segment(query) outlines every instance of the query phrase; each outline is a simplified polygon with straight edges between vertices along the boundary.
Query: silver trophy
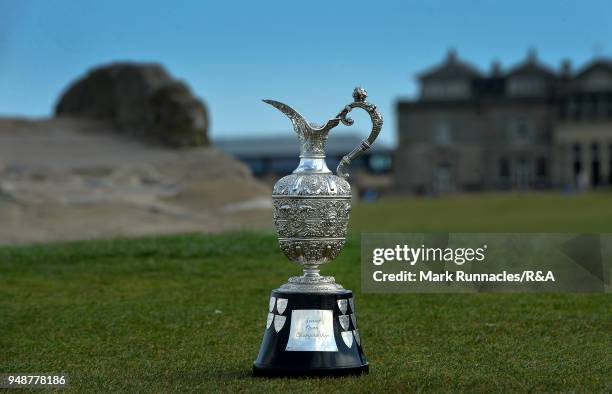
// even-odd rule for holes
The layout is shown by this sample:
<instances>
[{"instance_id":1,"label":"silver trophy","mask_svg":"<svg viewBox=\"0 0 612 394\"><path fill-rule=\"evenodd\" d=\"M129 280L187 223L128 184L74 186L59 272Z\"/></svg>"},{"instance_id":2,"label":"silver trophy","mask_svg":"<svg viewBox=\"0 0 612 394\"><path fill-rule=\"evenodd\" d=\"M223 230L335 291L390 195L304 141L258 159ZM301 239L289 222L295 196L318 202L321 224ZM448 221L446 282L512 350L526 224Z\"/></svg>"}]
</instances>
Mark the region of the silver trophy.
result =
<instances>
[{"instance_id":1,"label":"silver trophy","mask_svg":"<svg viewBox=\"0 0 612 394\"><path fill-rule=\"evenodd\" d=\"M346 168L356 158L369 149L381 131L383 120L375 105L366 102L367 92L358 86L353 93L354 100L334 117L321 126L308 122L297 111L285 104L271 100L263 100L285 114L291 121L300 143L300 163L293 173L282 178L273 187L273 218L281 249L287 258L303 266L303 275L290 278L288 282L272 292L263 342L253 368L255 374L268 376L281 375L357 374L368 371L368 363L363 353L355 316L355 307L352 291L343 288L332 276L320 276L319 265L330 262L338 256L345 243L351 203L351 192ZM372 122L371 134L342 159L336 170L338 176L331 173L325 162L325 147L329 132L341 123L348 126L353 125L353 120L347 116L354 108L361 108L369 114Z\"/></svg>"}]
</instances>

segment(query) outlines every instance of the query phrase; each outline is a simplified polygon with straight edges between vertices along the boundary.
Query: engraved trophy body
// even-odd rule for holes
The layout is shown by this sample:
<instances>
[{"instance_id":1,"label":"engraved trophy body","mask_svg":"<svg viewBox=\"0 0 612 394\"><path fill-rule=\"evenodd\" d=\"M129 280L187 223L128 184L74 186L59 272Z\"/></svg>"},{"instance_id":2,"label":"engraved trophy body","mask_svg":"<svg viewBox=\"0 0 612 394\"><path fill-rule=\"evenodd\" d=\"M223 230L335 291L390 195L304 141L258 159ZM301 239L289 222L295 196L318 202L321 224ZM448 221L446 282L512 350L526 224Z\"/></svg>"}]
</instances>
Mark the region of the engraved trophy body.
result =
<instances>
[{"instance_id":1,"label":"engraved trophy body","mask_svg":"<svg viewBox=\"0 0 612 394\"><path fill-rule=\"evenodd\" d=\"M346 106L336 117L329 120L322 126L308 123L300 114L285 104L271 100L263 100L283 112L291 120L301 146L299 166L292 173L282 178L273 187L273 218L281 249L287 258L303 266L303 275L291 277L288 282L272 292L263 342L253 368L254 374L267 376L290 375L331 375L360 374L368 371L368 363L363 353L355 315L355 305L352 292L343 288L333 277L319 275L319 266L335 259L343 248L347 231L351 201L351 191L345 167L370 147L380 132L383 120L375 105L366 102L367 92L358 86L353 93L354 101ZM369 113L372 123L372 130L368 138L342 159L337 169L337 175L332 174L325 163L325 146L329 131L340 124L353 125L353 120L346 116L355 108L361 108Z\"/></svg>"}]
</instances>

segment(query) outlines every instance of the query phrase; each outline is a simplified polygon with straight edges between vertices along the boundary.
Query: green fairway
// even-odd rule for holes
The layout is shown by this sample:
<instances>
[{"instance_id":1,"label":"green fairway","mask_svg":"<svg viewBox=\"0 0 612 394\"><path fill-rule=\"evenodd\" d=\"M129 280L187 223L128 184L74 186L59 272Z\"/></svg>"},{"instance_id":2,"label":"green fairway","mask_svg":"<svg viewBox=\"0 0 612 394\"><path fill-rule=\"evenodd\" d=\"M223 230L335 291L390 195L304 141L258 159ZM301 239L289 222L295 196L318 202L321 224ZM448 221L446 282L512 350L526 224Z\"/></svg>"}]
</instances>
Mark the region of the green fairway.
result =
<instances>
[{"instance_id":1,"label":"green fairway","mask_svg":"<svg viewBox=\"0 0 612 394\"><path fill-rule=\"evenodd\" d=\"M422 232L431 231L454 232L612 232L612 193L566 194L550 193L512 193L459 195L437 198L405 198L391 199L369 204L359 204L353 212L351 219L351 229L366 232L385 231L392 232Z\"/></svg>"},{"instance_id":2,"label":"green fairway","mask_svg":"<svg viewBox=\"0 0 612 394\"><path fill-rule=\"evenodd\" d=\"M299 267L288 262L279 250L272 233L239 233L207 236L189 235L0 248L0 372L68 372L73 391L199 391L317 392L442 391L612 391L612 299L610 295L421 294L373 295L360 293L359 231L541 231L612 232L612 195L600 194L570 197L543 194L396 200L356 206L353 212L352 235L338 260L323 270L356 292L357 312L364 349L370 362L371 374L357 378L297 379L251 378L250 371L264 331L270 290L285 282L288 276L299 272Z\"/></svg>"}]
</instances>

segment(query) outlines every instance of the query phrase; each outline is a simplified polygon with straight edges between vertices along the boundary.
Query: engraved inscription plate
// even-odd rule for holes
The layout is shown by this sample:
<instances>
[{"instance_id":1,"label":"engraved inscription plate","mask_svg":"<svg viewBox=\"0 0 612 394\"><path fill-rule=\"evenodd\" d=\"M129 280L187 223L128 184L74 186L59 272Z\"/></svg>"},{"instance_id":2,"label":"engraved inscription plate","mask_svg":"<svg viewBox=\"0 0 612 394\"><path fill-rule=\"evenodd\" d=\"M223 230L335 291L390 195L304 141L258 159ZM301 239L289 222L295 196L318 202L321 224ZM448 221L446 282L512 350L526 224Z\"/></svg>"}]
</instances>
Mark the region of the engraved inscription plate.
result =
<instances>
[{"instance_id":1,"label":"engraved inscription plate","mask_svg":"<svg viewBox=\"0 0 612 394\"><path fill-rule=\"evenodd\" d=\"M337 352L338 350L334 336L333 323L333 310L293 310L291 314L291 322L289 338L286 349L286 351L306 351Z\"/></svg>"}]
</instances>

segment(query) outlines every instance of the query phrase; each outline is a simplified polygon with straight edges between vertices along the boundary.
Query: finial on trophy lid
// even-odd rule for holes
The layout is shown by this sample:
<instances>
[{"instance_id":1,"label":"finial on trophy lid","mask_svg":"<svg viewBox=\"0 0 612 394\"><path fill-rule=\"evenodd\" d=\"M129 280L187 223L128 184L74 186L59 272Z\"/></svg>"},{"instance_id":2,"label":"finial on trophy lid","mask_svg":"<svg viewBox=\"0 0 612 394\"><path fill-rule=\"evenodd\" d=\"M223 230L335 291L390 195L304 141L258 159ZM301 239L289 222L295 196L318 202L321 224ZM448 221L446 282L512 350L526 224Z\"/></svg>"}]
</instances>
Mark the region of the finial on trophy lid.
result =
<instances>
[{"instance_id":1,"label":"finial on trophy lid","mask_svg":"<svg viewBox=\"0 0 612 394\"><path fill-rule=\"evenodd\" d=\"M354 90L352 95L355 101L358 102L364 102L367 97L367 92L363 87L359 86L357 86Z\"/></svg>"}]
</instances>

